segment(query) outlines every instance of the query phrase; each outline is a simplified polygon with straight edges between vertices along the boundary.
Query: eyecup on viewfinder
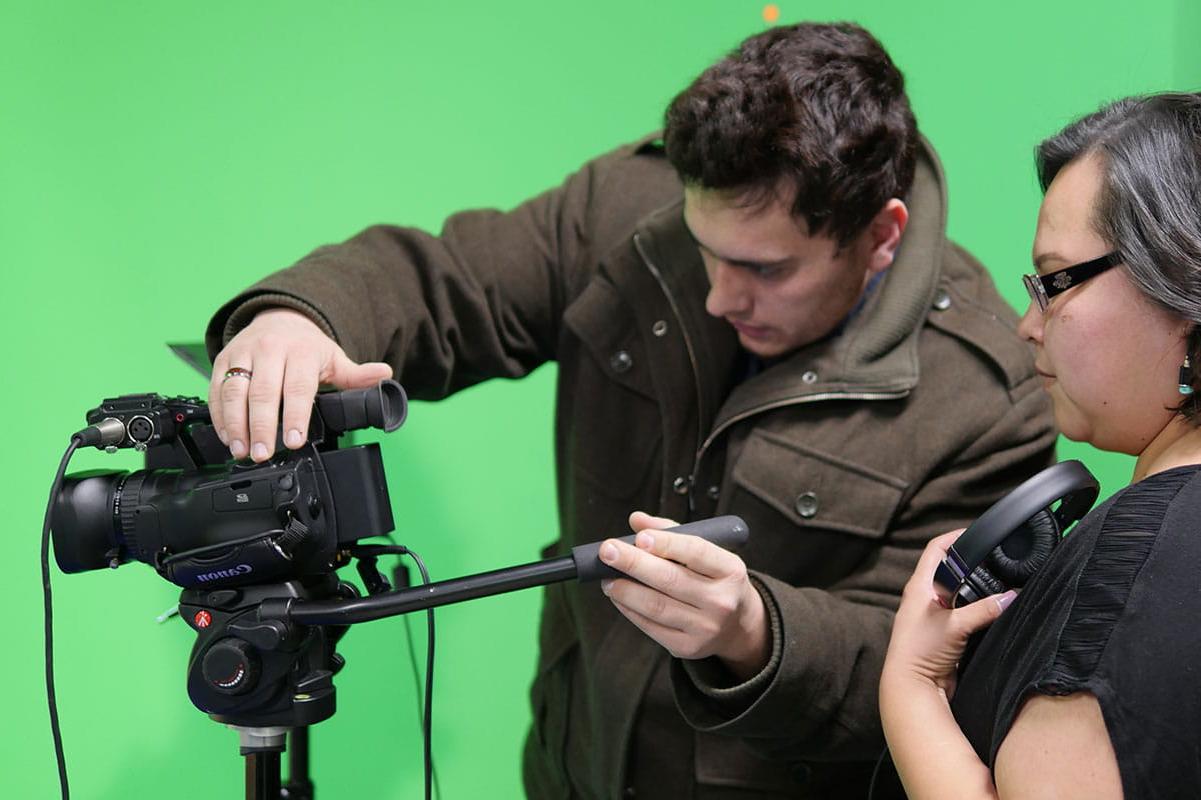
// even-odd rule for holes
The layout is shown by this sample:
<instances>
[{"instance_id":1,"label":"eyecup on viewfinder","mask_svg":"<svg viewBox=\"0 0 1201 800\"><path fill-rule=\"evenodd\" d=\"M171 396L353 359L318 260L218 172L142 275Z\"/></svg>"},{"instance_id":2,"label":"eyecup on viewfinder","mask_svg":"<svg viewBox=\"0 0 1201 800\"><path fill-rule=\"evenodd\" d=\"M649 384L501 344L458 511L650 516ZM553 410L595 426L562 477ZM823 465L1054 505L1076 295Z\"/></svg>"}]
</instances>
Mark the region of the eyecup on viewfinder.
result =
<instances>
[{"instance_id":1,"label":"eyecup on viewfinder","mask_svg":"<svg viewBox=\"0 0 1201 800\"><path fill-rule=\"evenodd\" d=\"M316 402L327 429L335 433L371 427L391 433L403 424L407 415L407 397L401 385L394 380L388 379L368 388L347 390L317 395Z\"/></svg>"}]
</instances>

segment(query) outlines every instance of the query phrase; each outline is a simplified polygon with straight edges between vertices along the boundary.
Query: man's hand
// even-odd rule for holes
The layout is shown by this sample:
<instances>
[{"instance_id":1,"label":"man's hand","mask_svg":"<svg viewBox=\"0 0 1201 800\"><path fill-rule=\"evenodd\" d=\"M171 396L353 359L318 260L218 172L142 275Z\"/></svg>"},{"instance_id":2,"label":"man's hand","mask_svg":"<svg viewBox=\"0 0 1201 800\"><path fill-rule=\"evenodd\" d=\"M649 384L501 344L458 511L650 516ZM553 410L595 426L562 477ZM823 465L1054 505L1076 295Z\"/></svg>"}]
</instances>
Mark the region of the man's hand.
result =
<instances>
[{"instance_id":1,"label":"man's hand","mask_svg":"<svg viewBox=\"0 0 1201 800\"><path fill-rule=\"evenodd\" d=\"M630 516L630 526L637 534L635 547L613 539L602 544L599 553L601 560L635 580L617 579L602 582L602 588L622 614L676 657L693 660L718 655L735 676L744 681L759 673L769 660L771 640L767 613L759 593L749 581L745 564L739 557L699 537L662 531L678 523L637 511Z\"/></svg>"},{"instance_id":2,"label":"man's hand","mask_svg":"<svg viewBox=\"0 0 1201 800\"><path fill-rule=\"evenodd\" d=\"M299 448L306 440L314 398L321 383L329 383L340 389L365 388L393 375L389 365L377 362L360 364L351 361L340 347L306 316L293 310L280 308L262 311L215 357L208 398L214 428L236 459L249 456L258 463L267 460L274 451L281 398L283 406L283 441L289 449Z\"/></svg>"}]
</instances>

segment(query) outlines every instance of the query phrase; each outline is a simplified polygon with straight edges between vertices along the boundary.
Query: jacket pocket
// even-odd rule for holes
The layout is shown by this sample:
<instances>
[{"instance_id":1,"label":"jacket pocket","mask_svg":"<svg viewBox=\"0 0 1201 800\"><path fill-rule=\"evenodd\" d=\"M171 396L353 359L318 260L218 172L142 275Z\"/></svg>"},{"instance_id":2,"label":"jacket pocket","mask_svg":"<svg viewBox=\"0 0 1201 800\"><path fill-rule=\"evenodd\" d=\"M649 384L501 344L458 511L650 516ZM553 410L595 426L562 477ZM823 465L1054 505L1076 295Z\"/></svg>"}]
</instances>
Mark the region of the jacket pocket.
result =
<instances>
[{"instance_id":1,"label":"jacket pocket","mask_svg":"<svg viewBox=\"0 0 1201 800\"><path fill-rule=\"evenodd\" d=\"M634 314L606 279L598 275L566 310L564 317L567 327L579 341L570 345L582 349L579 358L561 358L559 375L560 425L568 427L559 431L569 470L605 496L624 500L646 486L650 469L662 441L662 422L652 380L650 358L637 331Z\"/></svg>"},{"instance_id":2,"label":"jacket pocket","mask_svg":"<svg viewBox=\"0 0 1201 800\"><path fill-rule=\"evenodd\" d=\"M816 528L875 539L885 535L909 484L899 477L888 475L838 456L813 449L760 428L751 433L733 468L732 478L735 483L798 527Z\"/></svg>"}]
</instances>

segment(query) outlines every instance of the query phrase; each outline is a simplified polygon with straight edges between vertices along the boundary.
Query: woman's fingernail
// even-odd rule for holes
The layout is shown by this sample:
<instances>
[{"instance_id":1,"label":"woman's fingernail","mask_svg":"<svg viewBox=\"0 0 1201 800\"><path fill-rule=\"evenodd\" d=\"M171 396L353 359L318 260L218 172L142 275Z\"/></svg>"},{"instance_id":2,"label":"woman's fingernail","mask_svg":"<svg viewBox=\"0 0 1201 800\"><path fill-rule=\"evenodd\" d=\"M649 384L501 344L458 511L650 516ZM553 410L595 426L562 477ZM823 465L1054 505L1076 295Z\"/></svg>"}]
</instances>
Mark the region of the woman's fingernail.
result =
<instances>
[{"instance_id":1,"label":"woman's fingernail","mask_svg":"<svg viewBox=\"0 0 1201 800\"><path fill-rule=\"evenodd\" d=\"M230 443L230 448L232 455L236 458L240 459L245 457L247 453L246 448L243 442L239 440L235 440Z\"/></svg>"},{"instance_id":2,"label":"woman's fingernail","mask_svg":"<svg viewBox=\"0 0 1201 800\"><path fill-rule=\"evenodd\" d=\"M607 542L602 545L599 551L599 555L602 561L609 563L616 561L618 554L616 547L612 544Z\"/></svg>"},{"instance_id":3,"label":"woman's fingernail","mask_svg":"<svg viewBox=\"0 0 1201 800\"><path fill-rule=\"evenodd\" d=\"M220 441L224 444L228 446L229 444L227 436L226 430L222 428L217 430L217 434Z\"/></svg>"},{"instance_id":4,"label":"woman's fingernail","mask_svg":"<svg viewBox=\"0 0 1201 800\"><path fill-rule=\"evenodd\" d=\"M261 442L255 442L252 448L252 458L257 461L261 461L266 459L268 455L268 452L265 444Z\"/></svg>"},{"instance_id":5,"label":"woman's fingernail","mask_svg":"<svg viewBox=\"0 0 1201 800\"><path fill-rule=\"evenodd\" d=\"M654 544L654 536L649 531L645 530L639 533L636 538L636 542L637 546L648 550L652 548Z\"/></svg>"},{"instance_id":6,"label":"woman's fingernail","mask_svg":"<svg viewBox=\"0 0 1201 800\"><path fill-rule=\"evenodd\" d=\"M1009 590L996 598L996 603L1002 612L1006 610L1016 597L1017 593L1013 590Z\"/></svg>"},{"instance_id":7,"label":"woman's fingernail","mask_svg":"<svg viewBox=\"0 0 1201 800\"><path fill-rule=\"evenodd\" d=\"M290 447L298 447L302 444L303 438L299 430L295 429L290 429L285 436L285 443Z\"/></svg>"},{"instance_id":8,"label":"woman's fingernail","mask_svg":"<svg viewBox=\"0 0 1201 800\"><path fill-rule=\"evenodd\" d=\"M602 591L605 595L609 595L611 584L612 586L613 580L611 579L605 579L600 582L600 586Z\"/></svg>"}]
</instances>

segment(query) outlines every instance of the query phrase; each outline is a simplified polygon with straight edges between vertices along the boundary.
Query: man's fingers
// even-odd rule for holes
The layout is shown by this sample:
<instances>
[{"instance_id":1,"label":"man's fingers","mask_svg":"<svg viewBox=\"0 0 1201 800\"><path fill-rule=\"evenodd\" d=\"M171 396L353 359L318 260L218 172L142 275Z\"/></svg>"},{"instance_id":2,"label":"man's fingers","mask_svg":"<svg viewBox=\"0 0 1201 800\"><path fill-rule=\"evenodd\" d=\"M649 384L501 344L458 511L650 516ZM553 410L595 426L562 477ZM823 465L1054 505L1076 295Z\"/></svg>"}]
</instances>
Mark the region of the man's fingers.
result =
<instances>
[{"instance_id":1,"label":"man's fingers","mask_svg":"<svg viewBox=\"0 0 1201 800\"><path fill-rule=\"evenodd\" d=\"M661 529L675 527L679 524L671 519L654 516L642 511L634 511L629 518L629 525L632 531L637 532L646 528Z\"/></svg>"},{"instance_id":2,"label":"man's fingers","mask_svg":"<svg viewBox=\"0 0 1201 800\"><path fill-rule=\"evenodd\" d=\"M282 422L283 440L286 447L293 449L300 447L307 439L314 399L319 386L319 366L313 358L300 357L289 360L284 367L283 388L283 413Z\"/></svg>"},{"instance_id":3,"label":"man's fingers","mask_svg":"<svg viewBox=\"0 0 1201 800\"><path fill-rule=\"evenodd\" d=\"M207 399L211 420L215 430L222 443L228 446L228 439L225 428L225 423L221 398L221 389L227 362L226 352L223 350L214 361L210 378L210 385Z\"/></svg>"},{"instance_id":4,"label":"man's fingers","mask_svg":"<svg viewBox=\"0 0 1201 800\"><path fill-rule=\"evenodd\" d=\"M636 535L636 546L659 557L687 566L692 571L713 579L720 579L745 574L745 564L738 556L698 536L661 530L644 529Z\"/></svg>"},{"instance_id":5,"label":"man's fingers","mask_svg":"<svg viewBox=\"0 0 1201 800\"><path fill-rule=\"evenodd\" d=\"M654 622L661 627L681 632L690 630L695 624L697 609L634 580L617 579L605 584L605 594L618 605L634 611L644 618Z\"/></svg>"},{"instance_id":6,"label":"man's fingers","mask_svg":"<svg viewBox=\"0 0 1201 800\"><path fill-rule=\"evenodd\" d=\"M247 410L247 399L253 373L251 364L248 359L244 364L240 359L236 362L231 356L229 368L221 372L219 394L224 428L231 453L235 458L245 458L250 452ZM230 370L237 370L236 374L229 375Z\"/></svg>"},{"instance_id":7,"label":"man's fingers","mask_svg":"<svg viewBox=\"0 0 1201 800\"><path fill-rule=\"evenodd\" d=\"M698 608L704 605L706 595L699 576L686 567L664 559L618 540L610 540L601 545L599 554L602 561L639 582L671 597Z\"/></svg>"},{"instance_id":8,"label":"man's fingers","mask_svg":"<svg viewBox=\"0 0 1201 800\"><path fill-rule=\"evenodd\" d=\"M613 600L614 605L622 615L649 637L667 649L671 655L681 658L699 658L699 653L689 646L689 639L686 633L660 624L635 610L624 605L619 600Z\"/></svg>"},{"instance_id":9,"label":"man's fingers","mask_svg":"<svg viewBox=\"0 0 1201 800\"><path fill-rule=\"evenodd\" d=\"M330 363L329 374L322 376L325 381L340 389L367 388L385 379L392 377L392 370L389 365L379 362L370 362L359 364L353 361L339 349L334 353Z\"/></svg>"},{"instance_id":10,"label":"man's fingers","mask_svg":"<svg viewBox=\"0 0 1201 800\"><path fill-rule=\"evenodd\" d=\"M268 356L257 361L254 374L250 380L248 395L248 405L250 440L250 457L257 462L265 461L275 450L280 402L285 366L284 358Z\"/></svg>"}]
</instances>

